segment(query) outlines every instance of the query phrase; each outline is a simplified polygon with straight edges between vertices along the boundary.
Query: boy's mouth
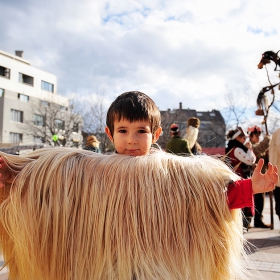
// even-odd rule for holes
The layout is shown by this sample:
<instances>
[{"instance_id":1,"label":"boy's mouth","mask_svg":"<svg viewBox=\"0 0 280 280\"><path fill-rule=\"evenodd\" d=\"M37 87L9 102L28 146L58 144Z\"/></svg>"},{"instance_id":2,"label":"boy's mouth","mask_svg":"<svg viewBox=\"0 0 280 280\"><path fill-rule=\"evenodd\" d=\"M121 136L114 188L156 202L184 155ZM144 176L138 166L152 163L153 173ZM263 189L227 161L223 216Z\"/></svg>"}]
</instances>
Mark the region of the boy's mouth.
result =
<instances>
[{"instance_id":1,"label":"boy's mouth","mask_svg":"<svg viewBox=\"0 0 280 280\"><path fill-rule=\"evenodd\" d=\"M139 154L139 150L137 149L131 149L127 150L127 153L130 155L134 155Z\"/></svg>"}]
</instances>

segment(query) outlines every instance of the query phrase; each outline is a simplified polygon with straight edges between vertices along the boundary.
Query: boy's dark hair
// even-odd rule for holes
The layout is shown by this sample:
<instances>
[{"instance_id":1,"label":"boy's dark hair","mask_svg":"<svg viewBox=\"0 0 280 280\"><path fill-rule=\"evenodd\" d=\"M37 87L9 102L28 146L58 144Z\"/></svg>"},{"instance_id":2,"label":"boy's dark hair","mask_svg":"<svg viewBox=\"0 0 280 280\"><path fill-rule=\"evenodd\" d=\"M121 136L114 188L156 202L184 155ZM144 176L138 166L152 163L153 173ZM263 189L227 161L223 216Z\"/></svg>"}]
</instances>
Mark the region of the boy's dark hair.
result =
<instances>
[{"instance_id":1,"label":"boy's dark hair","mask_svg":"<svg viewBox=\"0 0 280 280\"><path fill-rule=\"evenodd\" d=\"M150 124L152 134L156 133L155 132L161 124L161 117L160 112L154 101L150 97L143 93L138 91L133 91L129 92L126 92L118 96L113 102L109 108L107 114L106 123L113 137L114 127L114 121L117 120L119 121L124 118L131 122L138 121L148 121Z\"/></svg>"}]
</instances>

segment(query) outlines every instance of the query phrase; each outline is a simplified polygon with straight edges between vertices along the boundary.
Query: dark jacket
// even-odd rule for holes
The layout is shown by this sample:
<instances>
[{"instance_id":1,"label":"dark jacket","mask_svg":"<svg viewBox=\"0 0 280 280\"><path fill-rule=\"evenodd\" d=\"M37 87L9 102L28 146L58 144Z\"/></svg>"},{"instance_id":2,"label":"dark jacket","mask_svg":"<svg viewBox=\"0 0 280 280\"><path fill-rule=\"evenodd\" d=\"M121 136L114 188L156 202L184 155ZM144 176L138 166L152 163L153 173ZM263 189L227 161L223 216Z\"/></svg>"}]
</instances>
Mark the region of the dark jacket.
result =
<instances>
[{"instance_id":1,"label":"dark jacket","mask_svg":"<svg viewBox=\"0 0 280 280\"><path fill-rule=\"evenodd\" d=\"M178 155L191 154L191 149L190 151L189 145L187 140L183 139L179 136L173 136L173 138L169 141L168 142L166 147L166 151L169 153L173 153Z\"/></svg>"}]
</instances>

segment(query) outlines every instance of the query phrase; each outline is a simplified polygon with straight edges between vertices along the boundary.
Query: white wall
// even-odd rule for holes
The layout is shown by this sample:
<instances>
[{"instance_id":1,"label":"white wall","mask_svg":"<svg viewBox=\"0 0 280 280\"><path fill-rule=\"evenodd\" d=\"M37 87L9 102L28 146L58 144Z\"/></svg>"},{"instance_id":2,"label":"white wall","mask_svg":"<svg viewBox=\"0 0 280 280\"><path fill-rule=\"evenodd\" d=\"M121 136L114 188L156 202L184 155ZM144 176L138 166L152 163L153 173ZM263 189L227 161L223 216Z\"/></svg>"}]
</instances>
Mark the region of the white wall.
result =
<instances>
[{"instance_id":1,"label":"white wall","mask_svg":"<svg viewBox=\"0 0 280 280\"><path fill-rule=\"evenodd\" d=\"M57 94L57 80L56 76L50 73L41 70L31 66L29 62L20 57L6 53L0 50L0 66L10 69L10 80L0 76L0 87L8 90L46 100L52 99L52 101L65 105L67 103L68 105L68 99L64 97ZM19 73L25 74L34 78L34 82L32 86L25 84L19 82ZM41 89L41 81L45 81L54 85L54 92L52 93Z\"/></svg>"}]
</instances>

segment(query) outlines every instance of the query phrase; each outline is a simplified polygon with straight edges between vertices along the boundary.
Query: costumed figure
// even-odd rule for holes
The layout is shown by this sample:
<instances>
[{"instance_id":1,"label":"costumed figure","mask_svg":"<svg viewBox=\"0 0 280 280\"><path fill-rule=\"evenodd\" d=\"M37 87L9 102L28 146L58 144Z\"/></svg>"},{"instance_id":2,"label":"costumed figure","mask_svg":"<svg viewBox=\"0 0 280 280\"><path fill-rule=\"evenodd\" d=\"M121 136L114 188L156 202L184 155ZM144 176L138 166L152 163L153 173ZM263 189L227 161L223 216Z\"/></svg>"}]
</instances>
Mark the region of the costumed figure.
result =
<instances>
[{"instance_id":1,"label":"costumed figure","mask_svg":"<svg viewBox=\"0 0 280 280\"><path fill-rule=\"evenodd\" d=\"M280 128L277 128L272 135L272 138L270 143L269 154L269 158L270 162L271 162L279 168L280 168ZM276 183L276 187L273 192L274 192L275 206L275 211L279 218L280 221L280 180Z\"/></svg>"},{"instance_id":2,"label":"costumed figure","mask_svg":"<svg viewBox=\"0 0 280 280\"><path fill-rule=\"evenodd\" d=\"M198 118L194 117L190 117L187 122L187 126L186 133L183 138L184 139L186 139L189 143L189 144L191 151L194 155L199 154L201 154L202 150L201 146L199 145L197 141L199 130L200 125L200 121Z\"/></svg>"},{"instance_id":3,"label":"costumed figure","mask_svg":"<svg viewBox=\"0 0 280 280\"><path fill-rule=\"evenodd\" d=\"M88 136L87 139L86 144L84 148L85 150L89 150L94 152L101 153L101 151L99 147L100 142L97 140L96 136L92 135L90 136Z\"/></svg>"},{"instance_id":4,"label":"costumed figure","mask_svg":"<svg viewBox=\"0 0 280 280\"><path fill-rule=\"evenodd\" d=\"M235 181L240 178L221 161L208 156L181 157L159 151L139 157L116 154L106 156L88 151L65 148L39 149L25 156L17 156L0 153L9 171L18 175L10 183L1 188L0 223L0 243L3 251L4 265L8 267L10 280L44 280L119 279L123 280L140 279L188 279L199 280L246 279L246 256L239 209L228 210L226 188L230 181Z\"/></svg>"},{"instance_id":5,"label":"costumed figure","mask_svg":"<svg viewBox=\"0 0 280 280\"><path fill-rule=\"evenodd\" d=\"M233 168L236 173L243 178L247 178L251 175L252 171L251 167L253 166L256 160L256 157L253 152L252 148L252 144L248 141L244 146L247 136L241 127L238 127L234 130L230 130L227 135L227 137L229 140L225 152L228 158L230 164ZM244 214L243 223L244 231L247 231L251 221L252 217L254 214L254 207L246 207L242 209Z\"/></svg>"},{"instance_id":6,"label":"costumed figure","mask_svg":"<svg viewBox=\"0 0 280 280\"><path fill-rule=\"evenodd\" d=\"M180 130L178 125L174 123L170 125L170 134L172 138L172 139L168 141L166 146L166 150L168 153L172 153L178 155L190 155L192 154L190 149L188 140L182 139L180 135Z\"/></svg>"},{"instance_id":7,"label":"costumed figure","mask_svg":"<svg viewBox=\"0 0 280 280\"><path fill-rule=\"evenodd\" d=\"M250 127L248 128L247 132L249 136L253 151L256 157L256 162L258 162L262 157L264 160L264 164L262 170L263 175L267 170L269 159L268 154L269 146L271 138L270 135L265 135L262 141L260 141L261 132L262 132L261 128L255 125L256 126ZM254 194L255 213L254 218L254 227L266 228L270 228L272 226L269 224L265 224L262 220L263 216L262 213L264 208L265 198L265 193Z\"/></svg>"}]
</instances>

